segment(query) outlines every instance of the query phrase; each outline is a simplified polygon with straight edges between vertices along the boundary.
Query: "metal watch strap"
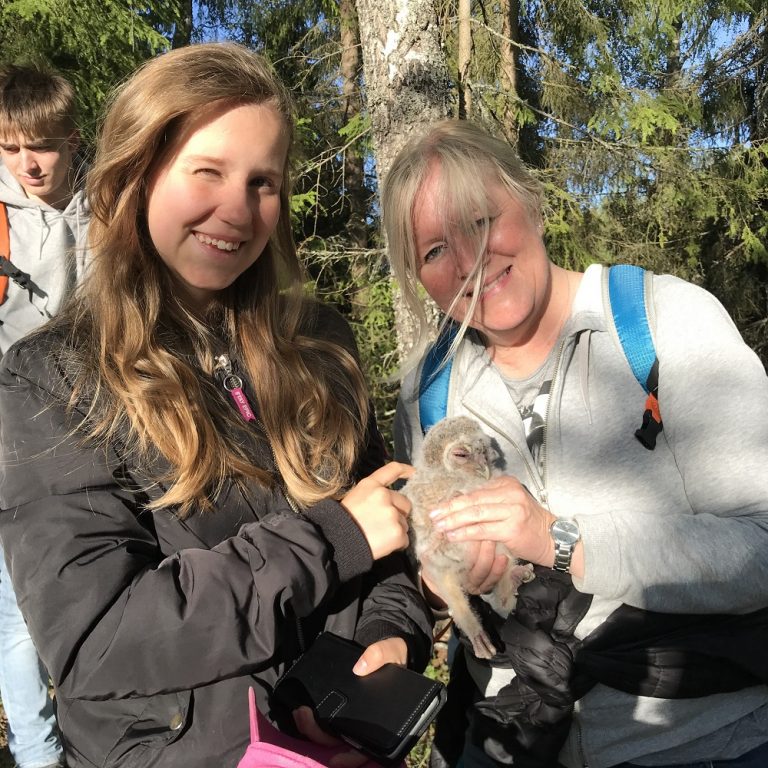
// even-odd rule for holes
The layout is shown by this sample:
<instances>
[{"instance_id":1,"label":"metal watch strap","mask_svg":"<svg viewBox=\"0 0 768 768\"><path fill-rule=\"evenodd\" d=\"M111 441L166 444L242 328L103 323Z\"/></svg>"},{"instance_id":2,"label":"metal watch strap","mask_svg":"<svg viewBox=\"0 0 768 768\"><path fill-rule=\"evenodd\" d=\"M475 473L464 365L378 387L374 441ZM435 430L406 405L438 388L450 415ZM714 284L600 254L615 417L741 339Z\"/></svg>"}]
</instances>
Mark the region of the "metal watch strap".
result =
<instances>
[{"instance_id":1,"label":"metal watch strap","mask_svg":"<svg viewBox=\"0 0 768 768\"><path fill-rule=\"evenodd\" d=\"M554 571L568 572L570 567L575 544L567 545L569 544L555 542L555 556L553 566Z\"/></svg>"}]
</instances>

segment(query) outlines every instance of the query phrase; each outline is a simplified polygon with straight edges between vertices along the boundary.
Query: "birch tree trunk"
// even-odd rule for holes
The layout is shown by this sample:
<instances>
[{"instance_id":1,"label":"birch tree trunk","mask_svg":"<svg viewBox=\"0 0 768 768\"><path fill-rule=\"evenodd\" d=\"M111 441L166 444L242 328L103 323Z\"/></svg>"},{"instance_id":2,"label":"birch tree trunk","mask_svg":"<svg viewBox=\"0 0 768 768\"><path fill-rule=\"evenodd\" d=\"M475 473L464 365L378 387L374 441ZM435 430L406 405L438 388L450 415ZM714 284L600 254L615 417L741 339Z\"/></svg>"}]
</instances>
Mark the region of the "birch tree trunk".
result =
<instances>
[{"instance_id":1,"label":"birch tree trunk","mask_svg":"<svg viewBox=\"0 0 768 768\"><path fill-rule=\"evenodd\" d=\"M446 58L439 41L436 10L432 0L356 0L362 49L366 102L371 121L372 140L379 183L385 176L395 156L408 137L421 128L449 115L450 95L450 79ZM404 307L397 289L394 302L398 353L401 360L411 347L414 338L415 320Z\"/></svg>"},{"instance_id":2,"label":"birch tree trunk","mask_svg":"<svg viewBox=\"0 0 768 768\"><path fill-rule=\"evenodd\" d=\"M358 19L362 46L366 101L371 120L373 142L379 181L385 176L392 160L406 139L415 129L448 115L450 82L446 59L438 38L437 15L432 0L357 0Z\"/></svg>"}]
</instances>

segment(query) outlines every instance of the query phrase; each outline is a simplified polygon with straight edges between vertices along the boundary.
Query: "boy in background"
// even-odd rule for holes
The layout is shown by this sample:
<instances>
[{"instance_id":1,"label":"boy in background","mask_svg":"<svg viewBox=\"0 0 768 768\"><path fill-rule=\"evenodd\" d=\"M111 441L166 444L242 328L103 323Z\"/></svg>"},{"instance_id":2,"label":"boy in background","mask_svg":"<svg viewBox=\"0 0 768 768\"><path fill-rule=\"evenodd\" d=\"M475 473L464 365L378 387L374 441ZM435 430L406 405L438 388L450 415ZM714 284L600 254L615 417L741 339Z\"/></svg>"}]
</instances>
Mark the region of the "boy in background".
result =
<instances>
[{"instance_id":1,"label":"boy in background","mask_svg":"<svg viewBox=\"0 0 768 768\"><path fill-rule=\"evenodd\" d=\"M18 339L50 318L67 298L84 272L89 211L78 177L75 154L79 145L74 88L63 76L34 67L8 66L0 69L0 251L0 355ZM13 553L0 551L0 693L9 725L8 744L18 768L46 768L63 765L62 749L48 688L48 674L39 659L16 601L7 568L13 568Z\"/></svg>"}]
</instances>

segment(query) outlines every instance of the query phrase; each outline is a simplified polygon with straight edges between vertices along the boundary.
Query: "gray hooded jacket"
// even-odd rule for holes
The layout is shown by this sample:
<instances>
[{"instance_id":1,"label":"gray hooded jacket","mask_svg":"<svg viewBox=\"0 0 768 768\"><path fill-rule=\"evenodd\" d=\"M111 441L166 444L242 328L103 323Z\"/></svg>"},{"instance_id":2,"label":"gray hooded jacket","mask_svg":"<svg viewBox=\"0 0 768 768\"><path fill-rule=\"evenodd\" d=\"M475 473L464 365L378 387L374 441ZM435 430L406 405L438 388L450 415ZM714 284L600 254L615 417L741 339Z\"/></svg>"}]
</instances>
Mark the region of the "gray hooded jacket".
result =
<instances>
[{"instance_id":1,"label":"gray hooded jacket","mask_svg":"<svg viewBox=\"0 0 768 768\"><path fill-rule=\"evenodd\" d=\"M23 189L7 168L0 162L0 201L7 206L10 233L10 260L14 267L29 276L30 286L26 289L13 281L9 281L7 299L0 307L0 355L17 340L40 325L57 312L84 274L86 259L86 240L89 210L83 191L77 192L63 212L26 196Z\"/></svg>"},{"instance_id":2,"label":"gray hooded jacket","mask_svg":"<svg viewBox=\"0 0 768 768\"><path fill-rule=\"evenodd\" d=\"M483 349L471 336L463 340L453 363L446 415L467 415L479 419L501 448L506 473L517 476L555 515L577 519L584 543L585 577L573 580L577 590L594 595L590 608L574 634L583 639L621 604L664 613L747 613L768 606L768 378L757 356L746 346L724 308L706 291L671 276L654 276L651 324L659 360L659 401L664 427L653 452L633 438L644 411L645 394L634 378L605 310L603 268L596 264L586 271L567 321L553 379L543 449L543 469L539 473L528 451L521 418L505 384ZM652 766L732 758L768 740L768 687L758 686L734 693L674 700L635 696L598 685L577 702L570 737L559 759L567 767L607 768L625 760ZM409 461L421 445L417 396L420 366L404 380L395 424L396 458ZM476 665L472 674L481 691L491 697L515 675L513 670Z\"/></svg>"}]
</instances>

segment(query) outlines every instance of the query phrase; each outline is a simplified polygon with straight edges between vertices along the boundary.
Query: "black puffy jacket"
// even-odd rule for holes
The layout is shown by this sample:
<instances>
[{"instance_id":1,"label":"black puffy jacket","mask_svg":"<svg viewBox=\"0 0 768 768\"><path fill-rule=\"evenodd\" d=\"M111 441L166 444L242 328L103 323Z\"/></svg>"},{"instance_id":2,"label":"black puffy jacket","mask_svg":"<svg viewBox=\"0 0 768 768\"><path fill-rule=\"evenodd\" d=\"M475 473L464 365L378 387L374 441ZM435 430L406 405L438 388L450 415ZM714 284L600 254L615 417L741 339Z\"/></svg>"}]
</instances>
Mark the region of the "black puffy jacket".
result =
<instances>
[{"instance_id":1,"label":"black puffy jacket","mask_svg":"<svg viewBox=\"0 0 768 768\"><path fill-rule=\"evenodd\" d=\"M516 677L492 698L482 699L465 666L463 645L456 656L449 686L449 703L440 715L431 762L432 768L457 765L463 746L464 731L471 721L471 740L500 764L528 768L558 768L558 755L569 733L573 703L598 683L632 694L664 698L689 698L742 689L768 681L768 657L764 651L768 638L768 609L742 615L677 615L652 612L622 605L581 642L572 633L590 605L592 596L577 592L568 576L537 565L535 579L521 586L515 613L504 622L479 599L474 605L485 615L485 626L495 629L495 640L502 650L493 663L514 668Z\"/></svg>"},{"instance_id":2,"label":"black puffy jacket","mask_svg":"<svg viewBox=\"0 0 768 768\"><path fill-rule=\"evenodd\" d=\"M67 414L68 381L57 359L63 338L46 331L11 348L0 367L0 534L21 609L55 686L57 711L68 763L72 768L234 767L249 741L247 690L254 685L263 712L273 684L311 638L324 627L367 644L392 635L406 638L413 667L423 668L429 659L431 619L403 556L395 555L373 563L367 542L350 516L334 501L321 502L298 516L280 491L229 484L216 497L214 510L180 519L171 510L149 511L146 504L162 487L142 491L138 467L118 439L95 449L70 431L88 403ZM359 468L361 477L384 460L383 445L372 420L368 448ZM245 430L242 439L260 466L270 467L271 457L256 433Z\"/></svg>"}]
</instances>

